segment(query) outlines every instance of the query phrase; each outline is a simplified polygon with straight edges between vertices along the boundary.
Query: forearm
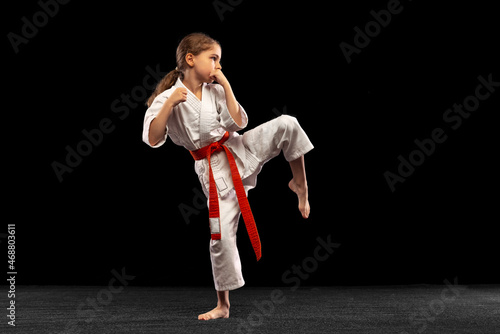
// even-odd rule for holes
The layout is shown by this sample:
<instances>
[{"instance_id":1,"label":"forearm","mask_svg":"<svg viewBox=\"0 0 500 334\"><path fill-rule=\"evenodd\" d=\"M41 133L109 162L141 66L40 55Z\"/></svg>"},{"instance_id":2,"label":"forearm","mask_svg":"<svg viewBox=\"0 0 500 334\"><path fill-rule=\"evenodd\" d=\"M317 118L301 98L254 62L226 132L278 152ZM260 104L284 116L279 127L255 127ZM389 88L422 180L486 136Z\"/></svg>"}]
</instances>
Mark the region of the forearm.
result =
<instances>
[{"instance_id":1,"label":"forearm","mask_svg":"<svg viewBox=\"0 0 500 334\"><path fill-rule=\"evenodd\" d=\"M223 86L225 93L226 102L228 109L229 112L231 116L237 125L241 127L243 123L239 105L235 97L229 82L225 82Z\"/></svg>"},{"instance_id":2,"label":"forearm","mask_svg":"<svg viewBox=\"0 0 500 334\"><path fill-rule=\"evenodd\" d=\"M169 117L173 110L173 107L168 99L164 104L162 108L156 117L151 121L149 131L149 141L152 146L156 145L159 142L164 138L166 131L166 125Z\"/></svg>"}]
</instances>

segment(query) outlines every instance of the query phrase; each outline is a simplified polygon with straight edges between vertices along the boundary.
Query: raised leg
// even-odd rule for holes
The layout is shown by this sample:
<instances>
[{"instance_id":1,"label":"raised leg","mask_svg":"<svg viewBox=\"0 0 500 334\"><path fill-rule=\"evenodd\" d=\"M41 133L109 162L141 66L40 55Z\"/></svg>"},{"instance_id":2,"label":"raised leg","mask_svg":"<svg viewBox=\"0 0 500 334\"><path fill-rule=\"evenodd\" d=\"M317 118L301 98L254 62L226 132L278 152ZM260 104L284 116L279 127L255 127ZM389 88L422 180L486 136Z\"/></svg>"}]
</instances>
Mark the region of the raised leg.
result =
<instances>
[{"instance_id":1,"label":"raised leg","mask_svg":"<svg viewBox=\"0 0 500 334\"><path fill-rule=\"evenodd\" d=\"M308 200L308 191L306 175L305 169L304 156L299 157L299 158L289 162L293 175L293 179L289 183L289 188L297 194L299 203L298 208L301 213L303 218L308 218L310 213L310 206Z\"/></svg>"}]
</instances>

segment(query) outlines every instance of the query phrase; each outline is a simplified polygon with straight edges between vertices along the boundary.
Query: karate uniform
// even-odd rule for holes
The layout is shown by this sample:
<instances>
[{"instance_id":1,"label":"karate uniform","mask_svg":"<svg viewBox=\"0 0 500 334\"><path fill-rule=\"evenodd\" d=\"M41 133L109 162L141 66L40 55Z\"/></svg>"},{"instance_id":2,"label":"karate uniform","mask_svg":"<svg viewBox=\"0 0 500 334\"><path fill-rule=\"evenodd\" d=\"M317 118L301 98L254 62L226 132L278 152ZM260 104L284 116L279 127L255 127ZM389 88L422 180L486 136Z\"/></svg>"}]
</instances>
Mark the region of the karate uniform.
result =
<instances>
[{"instance_id":1,"label":"karate uniform","mask_svg":"<svg viewBox=\"0 0 500 334\"><path fill-rule=\"evenodd\" d=\"M224 88L217 84L204 84L202 88L202 97L201 101L188 89L187 101L177 105L169 117L164 138L153 147L149 142L149 129L151 122L160 111L165 102L175 89L181 87L186 88L179 78L174 86L158 95L146 112L143 130L143 141L150 146L155 148L162 146L168 135L174 143L184 147L190 151L195 151L221 139L227 131L230 136L224 144L233 154L246 193L256 186L257 176L265 162L283 152L287 161L295 160L312 149L313 145L294 117L283 115L259 126L240 135L236 132L245 128L249 121L244 109L239 105L242 120L241 127L233 120L226 105ZM210 250L215 287L219 291L236 289L244 285L241 269L241 264L236 243L236 234L240 214L240 210L233 184L228 160L225 151L212 153L211 164L219 198L220 226L210 226L212 232L220 232L221 240L210 240ZM195 169L205 194L209 198L209 168L207 159L195 161Z\"/></svg>"}]
</instances>

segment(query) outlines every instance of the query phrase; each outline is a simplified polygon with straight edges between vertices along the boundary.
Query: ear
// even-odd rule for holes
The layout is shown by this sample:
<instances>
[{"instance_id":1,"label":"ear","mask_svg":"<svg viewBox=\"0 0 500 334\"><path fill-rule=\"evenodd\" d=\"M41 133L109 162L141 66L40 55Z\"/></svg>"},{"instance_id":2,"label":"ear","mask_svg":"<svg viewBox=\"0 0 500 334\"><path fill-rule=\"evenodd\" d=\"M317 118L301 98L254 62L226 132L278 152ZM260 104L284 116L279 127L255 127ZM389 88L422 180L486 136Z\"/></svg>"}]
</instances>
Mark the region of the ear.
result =
<instances>
[{"instance_id":1,"label":"ear","mask_svg":"<svg viewBox=\"0 0 500 334\"><path fill-rule=\"evenodd\" d=\"M185 57L186 63L191 67L195 66L194 65L194 55L191 53L187 53Z\"/></svg>"}]
</instances>

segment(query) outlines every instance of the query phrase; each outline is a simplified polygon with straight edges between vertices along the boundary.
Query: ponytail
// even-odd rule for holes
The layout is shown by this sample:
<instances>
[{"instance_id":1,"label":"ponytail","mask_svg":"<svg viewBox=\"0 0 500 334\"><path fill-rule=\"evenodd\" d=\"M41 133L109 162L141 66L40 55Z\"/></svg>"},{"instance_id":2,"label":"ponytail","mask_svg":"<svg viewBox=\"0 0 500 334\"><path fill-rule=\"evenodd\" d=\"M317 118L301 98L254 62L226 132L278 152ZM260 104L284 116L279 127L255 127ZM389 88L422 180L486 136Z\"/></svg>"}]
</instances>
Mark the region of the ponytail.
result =
<instances>
[{"instance_id":1,"label":"ponytail","mask_svg":"<svg viewBox=\"0 0 500 334\"><path fill-rule=\"evenodd\" d=\"M163 92L173 86L182 72L181 72L176 68L168 73L165 77L162 78L160 82L156 85L156 87L154 91L147 101L147 106L150 107L156 97Z\"/></svg>"}]
</instances>

